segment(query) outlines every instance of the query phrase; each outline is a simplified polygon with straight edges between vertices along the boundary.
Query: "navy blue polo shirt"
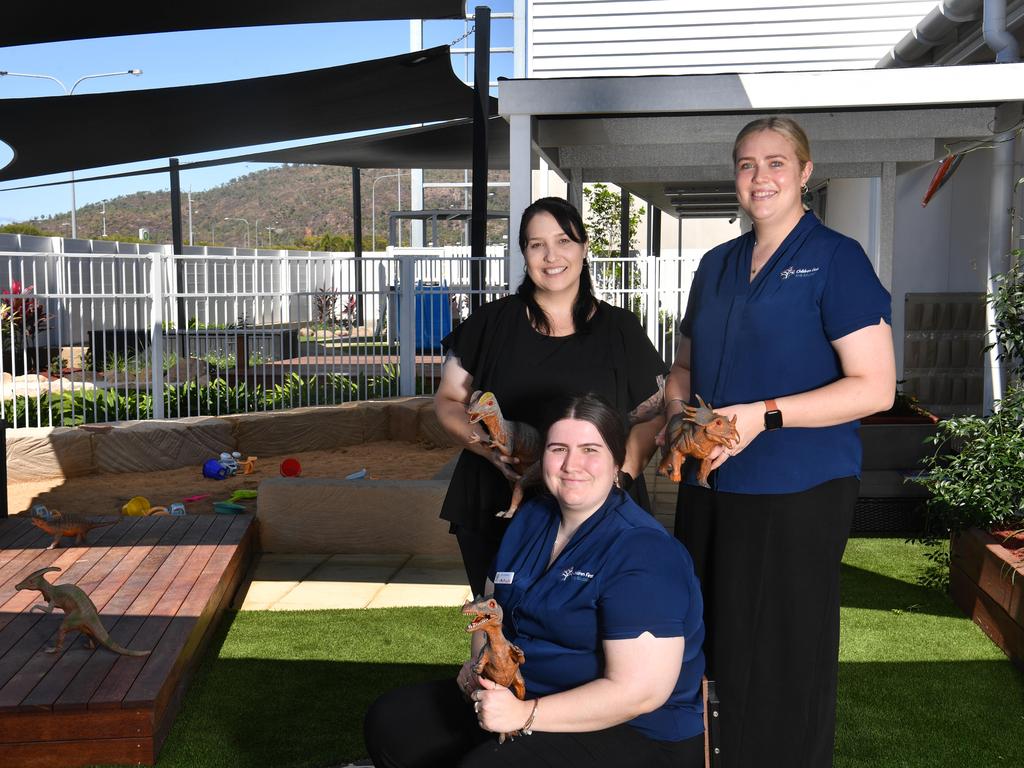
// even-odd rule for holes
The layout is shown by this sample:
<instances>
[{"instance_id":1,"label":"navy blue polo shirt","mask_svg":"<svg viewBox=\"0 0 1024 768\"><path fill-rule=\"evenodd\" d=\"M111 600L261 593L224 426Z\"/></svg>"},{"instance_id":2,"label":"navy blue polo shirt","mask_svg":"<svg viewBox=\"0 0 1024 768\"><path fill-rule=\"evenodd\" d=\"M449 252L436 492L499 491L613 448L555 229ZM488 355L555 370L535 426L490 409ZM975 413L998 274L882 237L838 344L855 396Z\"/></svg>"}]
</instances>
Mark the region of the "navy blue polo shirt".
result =
<instances>
[{"instance_id":1,"label":"navy blue polo shirt","mask_svg":"<svg viewBox=\"0 0 1024 768\"><path fill-rule=\"evenodd\" d=\"M662 707L628 722L653 740L678 741L703 733L701 679L704 672L702 598L689 553L658 522L619 490L614 489L602 507L579 528L551 566L547 568L561 516L556 501L547 495L531 500L518 510L502 541L491 576L495 584L495 597L504 609L504 634L524 651L526 661L522 667L529 698L570 690L603 676L603 640L636 638L647 630L657 637L685 637L684 658L674 692Z\"/></svg>"},{"instance_id":2,"label":"navy blue polo shirt","mask_svg":"<svg viewBox=\"0 0 1024 768\"><path fill-rule=\"evenodd\" d=\"M858 242L824 226L813 213L807 211L752 282L749 278L754 237L751 231L706 253L695 276L680 332L691 339L691 396L698 395L715 407L754 402L814 390L842 378L843 372L832 342L883 319L891 325L891 300ZM740 454L731 458L711 476L712 488L739 493L789 493L805 490L829 480L861 474L861 446L856 421L825 428L788 428L762 433ZM694 483L692 467L686 482Z\"/></svg>"}]
</instances>

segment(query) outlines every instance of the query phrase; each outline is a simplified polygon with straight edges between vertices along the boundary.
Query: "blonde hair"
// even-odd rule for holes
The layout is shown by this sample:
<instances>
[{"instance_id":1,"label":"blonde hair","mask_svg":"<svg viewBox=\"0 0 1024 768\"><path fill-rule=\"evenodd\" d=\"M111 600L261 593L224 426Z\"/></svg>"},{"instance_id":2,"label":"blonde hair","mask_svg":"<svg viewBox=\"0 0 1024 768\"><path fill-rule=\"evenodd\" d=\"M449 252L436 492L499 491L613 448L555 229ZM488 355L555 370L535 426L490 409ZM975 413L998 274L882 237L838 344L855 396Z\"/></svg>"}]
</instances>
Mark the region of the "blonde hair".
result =
<instances>
[{"instance_id":1,"label":"blonde hair","mask_svg":"<svg viewBox=\"0 0 1024 768\"><path fill-rule=\"evenodd\" d=\"M802 128L795 120L785 117L772 116L758 119L751 122L744 126L737 135L734 143L732 155L735 164L740 145L750 135L764 131L773 131L787 138L792 144L797 158L800 162L801 168L811 161L811 155L809 141L806 134Z\"/></svg>"}]
</instances>

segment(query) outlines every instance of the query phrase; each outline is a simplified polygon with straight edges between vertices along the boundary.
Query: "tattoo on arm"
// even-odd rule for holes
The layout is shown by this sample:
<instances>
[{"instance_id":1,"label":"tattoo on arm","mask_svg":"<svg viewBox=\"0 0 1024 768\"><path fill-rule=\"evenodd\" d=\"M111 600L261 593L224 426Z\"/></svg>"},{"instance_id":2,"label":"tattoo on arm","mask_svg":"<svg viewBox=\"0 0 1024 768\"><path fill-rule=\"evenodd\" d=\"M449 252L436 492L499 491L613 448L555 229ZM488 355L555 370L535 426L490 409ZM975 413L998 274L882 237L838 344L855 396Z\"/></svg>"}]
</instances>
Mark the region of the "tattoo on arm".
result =
<instances>
[{"instance_id":1,"label":"tattoo on arm","mask_svg":"<svg viewBox=\"0 0 1024 768\"><path fill-rule=\"evenodd\" d=\"M646 422L656 417L663 411L664 403L665 376L659 375L657 378L657 391L630 412L629 417L629 425L632 426L636 424Z\"/></svg>"}]
</instances>

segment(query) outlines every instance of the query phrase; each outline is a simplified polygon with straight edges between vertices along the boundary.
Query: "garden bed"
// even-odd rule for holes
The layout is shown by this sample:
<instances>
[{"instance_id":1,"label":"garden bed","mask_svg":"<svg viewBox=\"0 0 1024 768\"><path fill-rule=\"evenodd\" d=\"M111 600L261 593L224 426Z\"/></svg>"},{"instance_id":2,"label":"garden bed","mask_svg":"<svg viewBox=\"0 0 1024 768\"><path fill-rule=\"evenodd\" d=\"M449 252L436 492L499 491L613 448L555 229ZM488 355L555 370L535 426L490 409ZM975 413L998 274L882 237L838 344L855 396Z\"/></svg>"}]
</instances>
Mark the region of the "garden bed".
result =
<instances>
[{"instance_id":1,"label":"garden bed","mask_svg":"<svg viewBox=\"0 0 1024 768\"><path fill-rule=\"evenodd\" d=\"M953 536L951 544L950 571L950 591L955 602L1020 669L1024 670L1024 539L1018 536L1007 539L1008 532L998 536L975 528Z\"/></svg>"}]
</instances>

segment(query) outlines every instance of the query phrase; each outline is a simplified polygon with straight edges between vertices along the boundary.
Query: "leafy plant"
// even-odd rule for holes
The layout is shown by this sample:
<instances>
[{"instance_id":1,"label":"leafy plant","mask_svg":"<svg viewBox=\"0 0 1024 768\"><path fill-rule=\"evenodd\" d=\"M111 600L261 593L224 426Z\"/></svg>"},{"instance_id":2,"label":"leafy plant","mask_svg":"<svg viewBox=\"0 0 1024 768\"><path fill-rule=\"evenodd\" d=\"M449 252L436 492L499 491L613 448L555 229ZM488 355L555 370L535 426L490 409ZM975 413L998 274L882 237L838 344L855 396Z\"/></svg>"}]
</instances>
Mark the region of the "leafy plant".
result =
<instances>
[{"instance_id":1,"label":"leafy plant","mask_svg":"<svg viewBox=\"0 0 1024 768\"><path fill-rule=\"evenodd\" d=\"M950 442L955 451L944 455L937 453L925 459L926 473L917 480L934 495L929 501L930 516L943 532L953 532L976 526L984 528L1014 523L1024 512L1024 388L1018 385L1010 387L989 417L961 416L939 422L933 442L938 445Z\"/></svg>"},{"instance_id":2,"label":"leafy plant","mask_svg":"<svg viewBox=\"0 0 1024 768\"><path fill-rule=\"evenodd\" d=\"M47 317L45 304L31 296L34 286L24 286L20 281L14 280L8 289L3 289L0 299L0 332L3 338L3 350L20 349L27 338L33 338L47 327Z\"/></svg>"},{"instance_id":3,"label":"leafy plant","mask_svg":"<svg viewBox=\"0 0 1024 768\"><path fill-rule=\"evenodd\" d=\"M993 329L995 340L986 350L998 345L998 358L1006 362L1009 374L1019 380L1024 376L1024 266L1020 263L1024 254L1024 249L1014 249L1011 253L1014 264L1006 273L995 276L996 288L987 298L993 308L996 320Z\"/></svg>"}]
</instances>

